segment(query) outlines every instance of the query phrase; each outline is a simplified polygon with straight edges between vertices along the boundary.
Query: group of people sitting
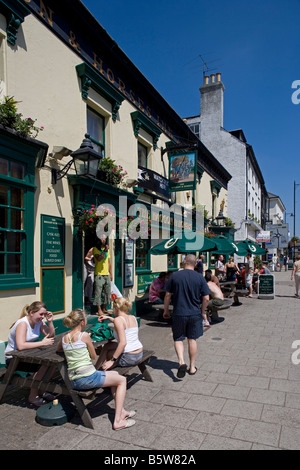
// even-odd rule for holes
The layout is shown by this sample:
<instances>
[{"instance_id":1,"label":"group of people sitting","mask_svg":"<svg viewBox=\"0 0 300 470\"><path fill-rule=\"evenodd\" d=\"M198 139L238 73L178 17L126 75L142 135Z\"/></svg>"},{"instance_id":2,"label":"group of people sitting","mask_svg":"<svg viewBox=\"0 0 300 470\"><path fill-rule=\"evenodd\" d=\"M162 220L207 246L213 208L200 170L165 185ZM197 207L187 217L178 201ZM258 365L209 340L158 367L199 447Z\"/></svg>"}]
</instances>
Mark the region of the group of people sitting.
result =
<instances>
[{"instance_id":1,"label":"group of people sitting","mask_svg":"<svg viewBox=\"0 0 300 470\"><path fill-rule=\"evenodd\" d=\"M203 263L204 255L200 255L194 270L203 275L208 285L210 292L210 299L206 310L210 310L212 306L222 306L224 302L224 296L220 284L225 281L232 282L239 282L249 290L248 297L253 298L253 292L257 292L258 278L259 274L271 274L266 262L262 262L261 266L257 268L254 267L254 262L250 253L247 257L247 262L241 269L234 261L234 256L229 256L228 262L224 263L224 255L218 255L215 265L215 275L210 269L204 270ZM149 292L149 304L164 304L165 288L166 284L172 273L168 272L161 272L159 275L151 284ZM203 321L203 326L210 327L209 318L209 314Z\"/></svg>"},{"instance_id":2,"label":"group of people sitting","mask_svg":"<svg viewBox=\"0 0 300 470\"><path fill-rule=\"evenodd\" d=\"M115 415L113 425L115 431L133 426L136 422L131 418L137 413L133 410L125 411L124 404L127 385L125 377L112 369L114 365L125 366L138 364L141 360L143 355L143 346L139 339L138 327L136 317L129 314L132 304L127 298L117 298L113 304L113 315L99 315L99 322L110 320L114 325L114 336L116 341L109 341L103 347L98 357L89 334L86 330L87 326L87 318L85 312L81 309L75 309L63 319L63 324L70 329L60 340L57 347L57 351L64 352L68 367L68 375L74 389L81 390L102 387L110 387L115 403ZM36 301L24 307L20 317L10 329L8 343L5 351L7 368L12 358L10 352L16 349L20 350L54 345L55 330L53 324L53 314L47 310L46 305L42 302ZM40 381L49 372L47 366L40 366L36 364L21 363L18 366L18 370L34 373L34 379ZM32 388L29 395L29 402L37 407L45 404L55 398L52 394L46 393L41 395L38 389ZM41 333L44 335L43 339L38 341Z\"/></svg>"}]
</instances>

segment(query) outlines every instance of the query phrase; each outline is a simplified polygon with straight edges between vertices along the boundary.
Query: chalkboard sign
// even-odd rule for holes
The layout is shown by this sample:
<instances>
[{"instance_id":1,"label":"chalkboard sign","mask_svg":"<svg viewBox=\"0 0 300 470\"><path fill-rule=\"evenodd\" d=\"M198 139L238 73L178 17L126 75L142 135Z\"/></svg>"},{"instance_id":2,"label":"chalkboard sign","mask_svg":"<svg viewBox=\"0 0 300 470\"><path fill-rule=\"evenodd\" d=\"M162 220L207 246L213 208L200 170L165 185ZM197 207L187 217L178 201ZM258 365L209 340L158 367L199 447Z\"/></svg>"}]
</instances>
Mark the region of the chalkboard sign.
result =
<instances>
[{"instance_id":1,"label":"chalkboard sign","mask_svg":"<svg viewBox=\"0 0 300 470\"><path fill-rule=\"evenodd\" d=\"M47 215L41 215L41 266L65 266L65 219L60 217L55 217Z\"/></svg>"},{"instance_id":2,"label":"chalkboard sign","mask_svg":"<svg viewBox=\"0 0 300 470\"><path fill-rule=\"evenodd\" d=\"M258 284L258 298L263 298L267 299L274 298L275 296L275 279L273 274L261 274L263 275L259 275Z\"/></svg>"},{"instance_id":3,"label":"chalkboard sign","mask_svg":"<svg viewBox=\"0 0 300 470\"><path fill-rule=\"evenodd\" d=\"M64 267L60 268L61 267L48 267L46 268L41 268L41 297L43 302L45 303L48 310L54 313L60 313L65 311L65 271Z\"/></svg>"}]
</instances>

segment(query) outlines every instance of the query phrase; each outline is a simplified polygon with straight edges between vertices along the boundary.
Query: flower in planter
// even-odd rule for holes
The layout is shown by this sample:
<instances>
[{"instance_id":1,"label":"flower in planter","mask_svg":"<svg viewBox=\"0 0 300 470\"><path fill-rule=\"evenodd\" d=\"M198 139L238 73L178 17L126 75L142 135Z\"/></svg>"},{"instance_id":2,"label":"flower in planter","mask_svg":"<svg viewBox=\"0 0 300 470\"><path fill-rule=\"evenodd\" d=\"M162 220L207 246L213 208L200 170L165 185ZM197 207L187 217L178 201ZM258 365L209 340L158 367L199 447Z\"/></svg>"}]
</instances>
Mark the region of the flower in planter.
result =
<instances>
[{"instance_id":1,"label":"flower in planter","mask_svg":"<svg viewBox=\"0 0 300 470\"><path fill-rule=\"evenodd\" d=\"M211 232L206 231L205 233L204 231L204 236L208 238L213 238L217 237L217 234L215 234Z\"/></svg>"},{"instance_id":2,"label":"flower in planter","mask_svg":"<svg viewBox=\"0 0 300 470\"><path fill-rule=\"evenodd\" d=\"M17 106L16 106L19 102L14 100L14 98L12 97L5 96L2 103L0 103L0 122L3 126L14 130L24 137L30 137L34 138L37 137L38 133L44 129L44 126L38 127L35 124L36 120L32 119L31 117L27 118L23 118L22 114L17 112Z\"/></svg>"},{"instance_id":3,"label":"flower in planter","mask_svg":"<svg viewBox=\"0 0 300 470\"><path fill-rule=\"evenodd\" d=\"M117 186L123 183L124 179L127 175L127 171L125 171L121 165L114 164L116 162L107 156L100 161L98 171L98 178L102 180L115 186Z\"/></svg>"}]
</instances>

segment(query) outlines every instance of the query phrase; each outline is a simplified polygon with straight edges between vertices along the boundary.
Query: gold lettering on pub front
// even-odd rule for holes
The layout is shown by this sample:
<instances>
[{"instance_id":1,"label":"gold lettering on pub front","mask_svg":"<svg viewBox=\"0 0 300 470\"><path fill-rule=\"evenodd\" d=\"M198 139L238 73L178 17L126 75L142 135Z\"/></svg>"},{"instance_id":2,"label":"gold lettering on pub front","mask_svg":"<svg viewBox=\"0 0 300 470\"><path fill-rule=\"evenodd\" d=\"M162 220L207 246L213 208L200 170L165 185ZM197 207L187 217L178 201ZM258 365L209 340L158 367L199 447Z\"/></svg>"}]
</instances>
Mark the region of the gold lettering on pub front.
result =
<instances>
[{"instance_id":1,"label":"gold lettering on pub front","mask_svg":"<svg viewBox=\"0 0 300 470\"><path fill-rule=\"evenodd\" d=\"M75 34L71 31L70 32L69 38L69 42L79 53L80 51L80 46L76 39L76 38Z\"/></svg>"},{"instance_id":2,"label":"gold lettering on pub front","mask_svg":"<svg viewBox=\"0 0 300 470\"><path fill-rule=\"evenodd\" d=\"M96 53L93 53L94 59L93 66L103 75L104 75L103 68L103 61L97 57Z\"/></svg>"},{"instance_id":3,"label":"gold lettering on pub front","mask_svg":"<svg viewBox=\"0 0 300 470\"><path fill-rule=\"evenodd\" d=\"M49 8L47 9L43 1L44 0L40 0L40 9L39 13L42 18L43 16L43 19L47 20L47 21L53 28L53 15L54 11Z\"/></svg>"}]
</instances>

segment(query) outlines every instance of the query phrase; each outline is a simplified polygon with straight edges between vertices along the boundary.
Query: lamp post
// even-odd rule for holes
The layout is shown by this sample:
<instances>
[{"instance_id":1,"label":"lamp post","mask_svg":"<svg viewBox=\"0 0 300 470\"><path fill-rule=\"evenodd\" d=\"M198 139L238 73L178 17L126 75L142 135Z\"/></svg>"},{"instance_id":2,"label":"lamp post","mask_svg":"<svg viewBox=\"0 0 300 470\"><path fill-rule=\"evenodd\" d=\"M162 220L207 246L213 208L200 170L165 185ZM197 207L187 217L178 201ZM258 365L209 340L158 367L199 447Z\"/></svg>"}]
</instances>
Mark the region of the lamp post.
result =
<instances>
[{"instance_id":1,"label":"lamp post","mask_svg":"<svg viewBox=\"0 0 300 470\"><path fill-rule=\"evenodd\" d=\"M225 221L226 217L223 215L223 211L221 210L220 209L218 216L216 218L216 222L219 227L224 227L225 225Z\"/></svg>"},{"instance_id":2,"label":"lamp post","mask_svg":"<svg viewBox=\"0 0 300 470\"><path fill-rule=\"evenodd\" d=\"M294 183L294 211L293 215L294 219L294 249L293 260L295 263L295 259L296 243L295 239L296 235L296 187L299 186L300 186L300 182L298 185L295 180Z\"/></svg>"}]
</instances>

